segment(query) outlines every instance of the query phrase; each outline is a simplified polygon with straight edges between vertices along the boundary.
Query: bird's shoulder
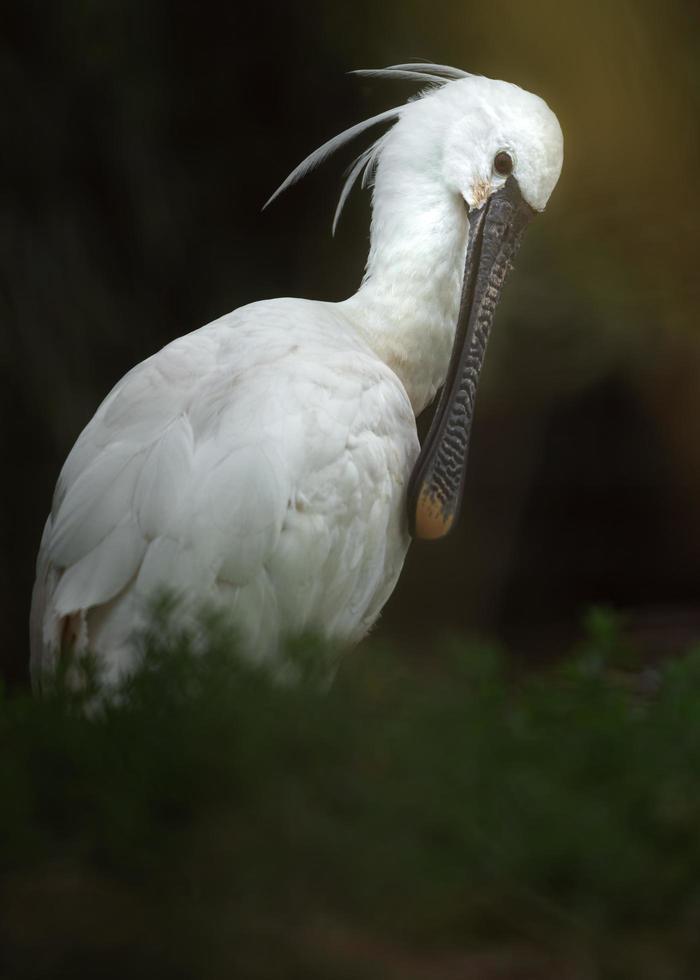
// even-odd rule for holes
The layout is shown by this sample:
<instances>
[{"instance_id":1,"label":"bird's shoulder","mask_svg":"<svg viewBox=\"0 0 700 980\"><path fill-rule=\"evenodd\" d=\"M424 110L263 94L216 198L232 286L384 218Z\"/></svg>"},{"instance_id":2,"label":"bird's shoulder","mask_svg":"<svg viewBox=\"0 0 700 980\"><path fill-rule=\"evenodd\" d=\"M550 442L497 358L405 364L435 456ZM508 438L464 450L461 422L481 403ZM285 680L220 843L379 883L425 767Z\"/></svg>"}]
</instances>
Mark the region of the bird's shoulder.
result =
<instances>
[{"instance_id":1,"label":"bird's shoulder","mask_svg":"<svg viewBox=\"0 0 700 980\"><path fill-rule=\"evenodd\" d=\"M398 379L326 307L297 300L279 300L245 307L173 342L131 370L108 395L82 433L63 467L54 499L47 542L52 562L63 568L77 564L110 536L119 539L126 572L141 561L146 544L157 537L192 538L215 551L235 551L246 566L256 566L276 538L290 500L312 489L325 478L356 478L352 473L362 466L367 479L381 482L403 472L418 448L409 401ZM249 540L249 549L241 548L241 538Z\"/></svg>"},{"instance_id":2,"label":"bird's shoulder","mask_svg":"<svg viewBox=\"0 0 700 980\"><path fill-rule=\"evenodd\" d=\"M324 430L344 425L396 432L399 428L413 429L413 417L405 390L394 373L368 349L328 304L284 298L248 305L172 342L130 370L111 390L79 437L66 460L58 483L55 504L95 458L107 450L121 457L142 452L156 440L166 439L173 426L189 430L188 437L196 444L225 441L229 446L283 432L288 445L297 422L317 420Z\"/></svg>"}]
</instances>

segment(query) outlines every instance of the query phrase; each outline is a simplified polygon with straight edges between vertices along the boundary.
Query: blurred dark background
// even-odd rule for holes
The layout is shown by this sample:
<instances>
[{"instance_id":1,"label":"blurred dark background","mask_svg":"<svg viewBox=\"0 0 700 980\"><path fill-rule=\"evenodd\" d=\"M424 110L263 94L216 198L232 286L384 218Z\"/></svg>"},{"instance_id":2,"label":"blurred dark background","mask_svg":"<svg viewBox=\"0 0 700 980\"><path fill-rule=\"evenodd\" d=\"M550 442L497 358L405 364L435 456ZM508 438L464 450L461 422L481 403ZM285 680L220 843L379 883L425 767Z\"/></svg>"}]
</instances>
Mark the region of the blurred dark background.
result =
<instances>
[{"instance_id":1,"label":"blurred dark background","mask_svg":"<svg viewBox=\"0 0 700 980\"><path fill-rule=\"evenodd\" d=\"M699 18L694 0L500 3L394 0L282 5L115 0L64 0L59 5L26 0L0 12L3 153L0 157L0 396L2 400L2 674L12 683L26 680L26 627L35 556L61 462L104 395L128 368L170 340L248 301L283 295L342 300L359 284L368 245L368 195L354 195L333 243L329 230L342 169L362 146L361 141L260 214L261 205L295 164L330 135L413 94L411 84L347 78L347 70L426 58L513 81L543 96L559 116L565 136L565 167L547 212L530 230L498 316L479 396L464 518L458 534L445 544L414 546L376 634L421 644L445 629L496 634L524 655L543 655L575 635L583 610L598 602L624 609L650 642L663 646L700 634L700 288L698 284Z\"/></svg>"}]
</instances>

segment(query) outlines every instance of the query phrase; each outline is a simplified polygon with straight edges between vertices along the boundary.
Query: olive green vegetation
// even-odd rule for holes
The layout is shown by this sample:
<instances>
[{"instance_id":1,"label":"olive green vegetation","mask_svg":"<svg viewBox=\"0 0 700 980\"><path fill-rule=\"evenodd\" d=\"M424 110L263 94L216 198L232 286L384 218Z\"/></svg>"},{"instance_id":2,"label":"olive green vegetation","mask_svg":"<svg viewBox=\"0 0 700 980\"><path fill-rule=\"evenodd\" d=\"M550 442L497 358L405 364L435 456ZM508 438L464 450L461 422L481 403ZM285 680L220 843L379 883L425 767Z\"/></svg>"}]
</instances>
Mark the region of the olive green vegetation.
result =
<instances>
[{"instance_id":1,"label":"olive green vegetation","mask_svg":"<svg viewBox=\"0 0 700 980\"><path fill-rule=\"evenodd\" d=\"M0 902L0 973L4 978L124 976L287 978L525 976L567 978L691 978L700 950L700 650L634 673L627 666L639 661L615 619L602 611L589 615L584 640L557 666L517 675L497 649L450 640L414 659L371 644L345 659L332 685L319 668L333 652L311 640L290 648L282 679L241 660L225 627L210 619L197 639L174 627L165 607L141 640L142 666L114 697L102 698L90 664L79 665L89 683L81 694L71 693L61 678L43 699L8 694L0 700Z\"/></svg>"}]
</instances>

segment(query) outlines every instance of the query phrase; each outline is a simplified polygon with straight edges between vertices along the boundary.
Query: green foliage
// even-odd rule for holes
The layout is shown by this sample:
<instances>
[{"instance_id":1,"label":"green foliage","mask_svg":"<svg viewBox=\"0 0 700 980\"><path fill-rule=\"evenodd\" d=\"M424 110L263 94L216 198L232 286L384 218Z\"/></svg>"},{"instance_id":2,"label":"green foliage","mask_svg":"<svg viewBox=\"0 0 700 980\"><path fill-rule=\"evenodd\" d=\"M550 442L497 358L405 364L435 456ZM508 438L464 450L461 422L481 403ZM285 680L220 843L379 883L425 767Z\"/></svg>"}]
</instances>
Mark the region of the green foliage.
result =
<instances>
[{"instance_id":1,"label":"green foliage","mask_svg":"<svg viewBox=\"0 0 700 980\"><path fill-rule=\"evenodd\" d=\"M440 975L435 962L457 948L466 956L495 949L521 967L528 955L546 956L533 976L690 978L700 950L700 650L641 675L620 669L633 661L613 618L599 610L589 616L586 639L572 657L553 669L514 679L498 650L452 642L413 661L371 644L347 657L330 687L326 675L335 653L317 641L299 642L275 672L243 661L222 624L210 619L196 637L171 627L165 606L143 642L142 666L114 695L102 694L93 663L78 694L65 681L86 666L74 663L42 700L3 695L0 705L0 902L2 977L172 977L392 977Z\"/></svg>"}]
</instances>

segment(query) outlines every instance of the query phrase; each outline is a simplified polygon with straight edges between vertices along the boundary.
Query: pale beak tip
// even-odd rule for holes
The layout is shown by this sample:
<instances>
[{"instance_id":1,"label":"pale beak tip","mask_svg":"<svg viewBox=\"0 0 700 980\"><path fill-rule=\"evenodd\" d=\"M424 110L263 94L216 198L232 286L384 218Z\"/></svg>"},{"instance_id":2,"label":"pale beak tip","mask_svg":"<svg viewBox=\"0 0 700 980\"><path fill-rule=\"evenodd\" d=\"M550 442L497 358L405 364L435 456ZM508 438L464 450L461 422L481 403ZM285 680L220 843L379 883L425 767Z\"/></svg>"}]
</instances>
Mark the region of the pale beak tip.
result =
<instances>
[{"instance_id":1,"label":"pale beak tip","mask_svg":"<svg viewBox=\"0 0 700 980\"><path fill-rule=\"evenodd\" d=\"M414 531L415 538L422 540L437 540L446 536L451 530L454 520L454 513L446 514L438 500L425 489L421 493L416 505Z\"/></svg>"}]
</instances>

